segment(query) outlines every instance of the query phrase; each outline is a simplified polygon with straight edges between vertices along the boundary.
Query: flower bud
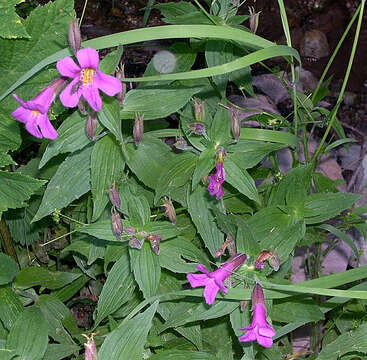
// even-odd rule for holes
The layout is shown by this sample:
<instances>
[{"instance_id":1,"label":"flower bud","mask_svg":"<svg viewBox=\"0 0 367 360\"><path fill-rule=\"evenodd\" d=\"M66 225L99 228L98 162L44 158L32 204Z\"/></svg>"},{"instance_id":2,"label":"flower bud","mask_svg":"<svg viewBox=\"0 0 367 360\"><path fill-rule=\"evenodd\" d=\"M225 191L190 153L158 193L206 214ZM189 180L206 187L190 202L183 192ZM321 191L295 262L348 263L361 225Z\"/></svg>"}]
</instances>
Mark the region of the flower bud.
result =
<instances>
[{"instance_id":1,"label":"flower bud","mask_svg":"<svg viewBox=\"0 0 367 360\"><path fill-rule=\"evenodd\" d=\"M127 90L126 83L124 82L122 82L122 87L121 91L117 94L117 99L121 106L123 103ZM125 78L124 67L124 65L122 65L122 66L116 73L116 75L117 79L121 80Z\"/></svg>"},{"instance_id":2,"label":"flower bud","mask_svg":"<svg viewBox=\"0 0 367 360\"><path fill-rule=\"evenodd\" d=\"M255 11L253 7L249 7L249 11L250 17L249 19L250 27L251 32L256 33L258 27L259 19L260 12L255 13Z\"/></svg>"},{"instance_id":3,"label":"flower bud","mask_svg":"<svg viewBox=\"0 0 367 360\"><path fill-rule=\"evenodd\" d=\"M139 144L142 138L144 131L144 116L142 115L136 114L134 124L133 131L133 135L136 146Z\"/></svg>"},{"instance_id":4,"label":"flower bud","mask_svg":"<svg viewBox=\"0 0 367 360\"><path fill-rule=\"evenodd\" d=\"M120 240L122 234L123 228L122 220L120 216L117 212L114 211L112 214L112 231L115 236Z\"/></svg>"},{"instance_id":5,"label":"flower bud","mask_svg":"<svg viewBox=\"0 0 367 360\"><path fill-rule=\"evenodd\" d=\"M95 139L95 135L97 130L98 124L97 118L97 114L95 111L91 110L91 111L88 115L88 117L86 123L86 133L89 139L93 141Z\"/></svg>"},{"instance_id":6,"label":"flower bud","mask_svg":"<svg viewBox=\"0 0 367 360\"><path fill-rule=\"evenodd\" d=\"M189 125L189 129L191 133L193 133L197 135L201 135L205 136L206 134L206 128L204 124L198 123L193 123Z\"/></svg>"},{"instance_id":7,"label":"flower bud","mask_svg":"<svg viewBox=\"0 0 367 360\"><path fill-rule=\"evenodd\" d=\"M127 227L125 227L124 230L127 234L133 234L135 233L135 229L133 227L129 226Z\"/></svg>"},{"instance_id":8,"label":"flower bud","mask_svg":"<svg viewBox=\"0 0 367 360\"><path fill-rule=\"evenodd\" d=\"M168 217L170 221L174 224L176 224L176 214L175 209L173 205L172 201L166 198L165 197L164 205L166 209L164 216Z\"/></svg>"},{"instance_id":9,"label":"flower bud","mask_svg":"<svg viewBox=\"0 0 367 360\"><path fill-rule=\"evenodd\" d=\"M160 251L160 241L162 238L162 236L158 234L151 234L147 236L146 239L150 241L151 245L152 248L156 255L159 255Z\"/></svg>"},{"instance_id":10,"label":"flower bud","mask_svg":"<svg viewBox=\"0 0 367 360\"><path fill-rule=\"evenodd\" d=\"M87 115L88 113L86 109L85 102L86 101L82 98L81 98L78 103L78 105L77 105L79 110L82 115Z\"/></svg>"},{"instance_id":11,"label":"flower bud","mask_svg":"<svg viewBox=\"0 0 367 360\"><path fill-rule=\"evenodd\" d=\"M280 260L279 256L276 251L272 251L264 250L259 255L256 260L255 267L261 270L264 270L265 266L265 261L268 261L269 265L273 268L274 271L278 271L280 266Z\"/></svg>"},{"instance_id":12,"label":"flower bud","mask_svg":"<svg viewBox=\"0 0 367 360\"><path fill-rule=\"evenodd\" d=\"M78 20L73 18L69 26L68 40L70 46L73 50L75 54L76 53L80 50L81 46L81 34L78 22Z\"/></svg>"},{"instance_id":13,"label":"flower bud","mask_svg":"<svg viewBox=\"0 0 367 360\"><path fill-rule=\"evenodd\" d=\"M200 122L204 122L205 120L205 102L201 103L195 100L194 101L194 109L195 117L196 121Z\"/></svg>"},{"instance_id":14,"label":"flower bud","mask_svg":"<svg viewBox=\"0 0 367 360\"><path fill-rule=\"evenodd\" d=\"M176 149L185 151L185 149L186 151L189 147L186 141L183 137L179 137L173 145Z\"/></svg>"},{"instance_id":15,"label":"flower bud","mask_svg":"<svg viewBox=\"0 0 367 360\"><path fill-rule=\"evenodd\" d=\"M116 208L120 209L121 205L121 202L119 193L117 188L116 187L115 182L113 182L109 189L109 197L111 202Z\"/></svg>"},{"instance_id":16,"label":"flower bud","mask_svg":"<svg viewBox=\"0 0 367 360\"><path fill-rule=\"evenodd\" d=\"M253 289L252 296L252 305L253 307L259 304L265 305L264 295L262 287L258 284L256 284Z\"/></svg>"},{"instance_id":17,"label":"flower bud","mask_svg":"<svg viewBox=\"0 0 367 360\"><path fill-rule=\"evenodd\" d=\"M96 346L93 337L93 333L92 336L89 338L88 336L84 335L87 339L87 341L88 342L84 343L85 351L85 355L84 360L98 360L98 355Z\"/></svg>"},{"instance_id":18,"label":"flower bud","mask_svg":"<svg viewBox=\"0 0 367 360\"><path fill-rule=\"evenodd\" d=\"M231 108L230 113L230 120L232 133L235 139L238 140L241 134L241 121L239 117L239 110L235 108Z\"/></svg>"},{"instance_id":19,"label":"flower bud","mask_svg":"<svg viewBox=\"0 0 367 360\"><path fill-rule=\"evenodd\" d=\"M131 248L135 248L140 250L142 248L144 241L144 239L140 240L135 236L132 236L129 241L129 247Z\"/></svg>"}]
</instances>

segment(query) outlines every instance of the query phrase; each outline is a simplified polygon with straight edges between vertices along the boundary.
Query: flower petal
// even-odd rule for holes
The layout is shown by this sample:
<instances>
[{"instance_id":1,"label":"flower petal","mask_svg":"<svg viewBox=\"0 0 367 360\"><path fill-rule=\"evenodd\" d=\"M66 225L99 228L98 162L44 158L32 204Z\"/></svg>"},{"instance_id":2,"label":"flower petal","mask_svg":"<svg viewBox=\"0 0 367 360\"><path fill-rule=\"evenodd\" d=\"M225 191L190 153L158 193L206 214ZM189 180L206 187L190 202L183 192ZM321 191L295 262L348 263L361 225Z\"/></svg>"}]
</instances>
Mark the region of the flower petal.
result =
<instances>
[{"instance_id":1,"label":"flower petal","mask_svg":"<svg viewBox=\"0 0 367 360\"><path fill-rule=\"evenodd\" d=\"M206 286L211 279L206 276L208 275L202 274L195 274L189 273L187 276L187 278L190 283L191 287L195 287Z\"/></svg>"},{"instance_id":2,"label":"flower petal","mask_svg":"<svg viewBox=\"0 0 367 360\"><path fill-rule=\"evenodd\" d=\"M264 347L269 348L273 345L273 339L271 337L259 336L261 335L257 336L257 341L260 345Z\"/></svg>"},{"instance_id":3,"label":"flower petal","mask_svg":"<svg viewBox=\"0 0 367 360\"><path fill-rule=\"evenodd\" d=\"M82 68L92 68L96 70L97 70L99 62L99 57L98 53L95 49L91 48L86 48L78 51L76 56L81 67Z\"/></svg>"},{"instance_id":4,"label":"flower petal","mask_svg":"<svg viewBox=\"0 0 367 360\"><path fill-rule=\"evenodd\" d=\"M61 75L67 77L71 78L75 78L78 77L79 79L81 69L80 68L74 61L71 57L66 57L59 60L56 65L57 69Z\"/></svg>"},{"instance_id":5,"label":"flower petal","mask_svg":"<svg viewBox=\"0 0 367 360\"><path fill-rule=\"evenodd\" d=\"M25 108L21 106L22 107L18 107L13 113L12 111L12 116L18 121L25 123L27 122L31 115L31 110Z\"/></svg>"},{"instance_id":6,"label":"flower petal","mask_svg":"<svg viewBox=\"0 0 367 360\"><path fill-rule=\"evenodd\" d=\"M82 92L83 96L93 110L97 112L101 110L102 106L102 100L99 94L98 88L97 88L93 86L85 86L82 88Z\"/></svg>"},{"instance_id":7,"label":"flower petal","mask_svg":"<svg viewBox=\"0 0 367 360\"><path fill-rule=\"evenodd\" d=\"M44 110L42 111L38 110L42 113L47 113L56 95L55 94L52 88L48 87L47 87L33 99L34 102L43 106Z\"/></svg>"},{"instance_id":8,"label":"flower petal","mask_svg":"<svg viewBox=\"0 0 367 360\"><path fill-rule=\"evenodd\" d=\"M200 264L197 265L197 270L201 271L203 273L208 275L210 273L206 268L204 265Z\"/></svg>"},{"instance_id":9,"label":"flower petal","mask_svg":"<svg viewBox=\"0 0 367 360\"><path fill-rule=\"evenodd\" d=\"M38 125L40 129L43 136L43 137L54 140L55 139L58 137L58 133L57 132L52 125L46 113L45 115L43 115L39 116L38 121Z\"/></svg>"},{"instance_id":10,"label":"flower petal","mask_svg":"<svg viewBox=\"0 0 367 360\"><path fill-rule=\"evenodd\" d=\"M38 138L42 138L43 137L37 125L37 122L36 117L31 117L26 123L25 127L28 132L32 135Z\"/></svg>"},{"instance_id":11,"label":"flower petal","mask_svg":"<svg viewBox=\"0 0 367 360\"><path fill-rule=\"evenodd\" d=\"M120 92L122 90L122 86L121 81L117 79L118 78L103 73L99 71L98 70L94 79L96 86L102 91L109 96L113 96Z\"/></svg>"},{"instance_id":12,"label":"flower petal","mask_svg":"<svg viewBox=\"0 0 367 360\"><path fill-rule=\"evenodd\" d=\"M275 336L276 333L274 329L269 325L265 327L260 327L259 326L258 331L261 336L269 337L271 337Z\"/></svg>"},{"instance_id":13,"label":"flower petal","mask_svg":"<svg viewBox=\"0 0 367 360\"><path fill-rule=\"evenodd\" d=\"M219 288L212 279L205 287L204 291L204 295L206 302L208 305L212 305L214 302L217 294L219 290Z\"/></svg>"},{"instance_id":14,"label":"flower petal","mask_svg":"<svg viewBox=\"0 0 367 360\"><path fill-rule=\"evenodd\" d=\"M81 90L79 89L76 91L73 90L74 86L78 83L79 79L75 79L62 91L60 95L60 99L63 105L71 108L77 106L81 96Z\"/></svg>"},{"instance_id":15,"label":"flower petal","mask_svg":"<svg viewBox=\"0 0 367 360\"><path fill-rule=\"evenodd\" d=\"M43 113L49 110L47 109L46 111L46 109L43 105L38 103L33 100L27 101L23 101L23 100L19 98L17 94L13 94L13 97L17 100L19 104L21 104L23 108L30 110L36 110L42 113Z\"/></svg>"},{"instance_id":16,"label":"flower petal","mask_svg":"<svg viewBox=\"0 0 367 360\"><path fill-rule=\"evenodd\" d=\"M254 330L250 330L245 333L245 334L238 338L242 342L248 342L255 341L256 339L256 334Z\"/></svg>"}]
</instances>

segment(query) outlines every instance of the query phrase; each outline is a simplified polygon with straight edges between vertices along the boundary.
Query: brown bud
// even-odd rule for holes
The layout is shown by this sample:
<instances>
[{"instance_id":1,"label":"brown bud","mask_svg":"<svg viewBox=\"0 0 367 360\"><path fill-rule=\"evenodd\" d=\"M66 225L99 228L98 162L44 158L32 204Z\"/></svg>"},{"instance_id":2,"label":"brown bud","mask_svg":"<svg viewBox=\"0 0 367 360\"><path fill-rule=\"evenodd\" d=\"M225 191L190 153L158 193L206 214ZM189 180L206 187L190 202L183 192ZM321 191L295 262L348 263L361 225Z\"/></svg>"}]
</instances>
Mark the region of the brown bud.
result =
<instances>
[{"instance_id":1,"label":"brown bud","mask_svg":"<svg viewBox=\"0 0 367 360\"><path fill-rule=\"evenodd\" d=\"M133 135L136 146L139 144L142 138L144 131L144 116L142 115L136 114L134 124L133 131Z\"/></svg>"},{"instance_id":2,"label":"brown bud","mask_svg":"<svg viewBox=\"0 0 367 360\"><path fill-rule=\"evenodd\" d=\"M87 115L88 113L86 109L85 102L84 98L80 98L79 103L78 101L78 105L77 105L79 110L82 115Z\"/></svg>"},{"instance_id":3,"label":"brown bud","mask_svg":"<svg viewBox=\"0 0 367 360\"><path fill-rule=\"evenodd\" d=\"M205 120L205 103L203 102L201 103L195 100L194 101L194 109L195 117L196 121L200 122L204 122Z\"/></svg>"},{"instance_id":4,"label":"brown bud","mask_svg":"<svg viewBox=\"0 0 367 360\"><path fill-rule=\"evenodd\" d=\"M97 118L97 114L96 112L91 110L91 111L88 115L88 117L86 123L86 132L89 139L93 141L95 139L95 135L97 130L98 124Z\"/></svg>"},{"instance_id":5,"label":"brown bud","mask_svg":"<svg viewBox=\"0 0 367 360\"><path fill-rule=\"evenodd\" d=\"M139 249L139 251L142 247L144 242L144 240L139 240L136 236L132 236L129 241L129 247Z\"/></svg>"},{"instance_id":6,"label":"brown bud","mask_svg":"<svg viewBox=\"0 0 367 360\"><path fill-rule=\"evenodd\" d=\"M150 241L151 245L152 248L156 255L159 255L160 251L160 241L162 238L162 236L158 234L151 234L147 236L146 239Z\"/></svg>"},{"instance_id":7,"label":"brown bud","mask_svg":"<svg viewBox=\"0 0 367 360\"><path fill-rule=\"evenodd\" d=\"M124 230L127 234L133 234L135 233L135 229L133 227L129 226L127 227L125 227Z\"/></svg>"},{"instance_id":8,"label":"brown bud","mask_svg":"<svg viewBox=\"0 0 367 360\"><path fill-rule=\"evenodd\" d=\"M117 212L113 212L112 215L112 231L115 236L120 240L122 234L123 228L122 220L120 216Z\"/></svg>"},{"instance_id":9,"label":"brown bud","mask_svg":"<svg viewBox=\"0 0 367 360\"><path fill-rule=\"evenodd\" d=\"M72 19L71 24L70 22L69 28L68 39L70 47L73 49L74 53L76 53L80 50L81 46L81 35L79 26L78 21L77 19Z\"/></svg>"},{"instance_id":10,"label":"brown bud","mask_svg":"<svg viewBox=\"0 0 367 360\"><path fill-rule=\"evenodd\" d=\"M117 188L116 187L115 182L113 182L109 189L109 197L111 202L116 208L120 209L121 205L121 202L119 193Z\"/></svg>"},{"instance_id":11,"label":"brown bud","mask_svg":"<svg viewBox=\"0 0 367 360\"><path fill-rule=\"evenodd\" d=\"M235 108L231 108L230 111L230 120L232 133L235 139L238 140L241 134L241 121L239 117L239 110Z\"/></svg>"},{"instance_id":12,"label":"brown bud","mask_svg":"<svg viewBox=\"0 0 367 360\"><path fill-rule=\"evenodd\" d=\"M168 217L170 221L174 224L176 224L176 214L175 209L173 205L172 201L167 198L166 197L164 201L164 205L166 209L164 216Z\"/></svg>"},{"instance_id":13,"label":"brown bud","mask_svg":"<svg viewBox=\"0 0 367 360\"><path fill-rule=\"evenodd\" d=\"M117 94L117 100L119 101L120 105L122 105L124 101L127 90L126 83L124 82L122 82L122 87L121 91ZM116 72L116 75L117 79L121 80L125 78L124 67L124 65L122 65L120 69Z\"/></svg>"},{"instance_id":14,"label":"brown bud","mask_svg":"<svg viewBox=\"0 0 367 360\"><path fill-rule=\"evenodd\" d=\"M253 7L249 7L249 11L250 17L249 19L250 27L251 32L256 33L258 27L259 19L260 12L255 13L255 9Z\"/></svg>"},{"instance_id":15,"label":"brown bud","mask_svg":"<svg viewBox=\"0 0 367 360\"><path fill-rule=\"evenodd\" d=\"M280 266L280 260L279 256L276 251L272 251L264 250L259 255L256 260L255 267L262 270L265 268L265 261L268 261L269 265L273 268L274 271L278 271Z\"/></svg>"}]
</instances>

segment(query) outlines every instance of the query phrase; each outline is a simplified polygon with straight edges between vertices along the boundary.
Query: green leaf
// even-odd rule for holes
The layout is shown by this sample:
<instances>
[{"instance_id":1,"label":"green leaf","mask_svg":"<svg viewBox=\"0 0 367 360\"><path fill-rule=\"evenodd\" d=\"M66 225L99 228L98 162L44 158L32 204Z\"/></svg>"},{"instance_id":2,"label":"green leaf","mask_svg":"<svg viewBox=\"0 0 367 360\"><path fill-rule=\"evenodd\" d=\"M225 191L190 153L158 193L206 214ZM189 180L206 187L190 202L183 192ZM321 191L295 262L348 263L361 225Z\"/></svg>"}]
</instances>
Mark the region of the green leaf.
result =
<instances>
[{"instance_id":1,"label":"green leaf","mask_svg":"<svg viewBox=\"0 0 367 360\"><path fill-rule=\"evenodd\" d=\"M10 350L0 349L0 359L3 360L10 360L17 356L17 351L15 350Z\"/></svg>"},{"instance_id":2,"label":"green leaf","mask_svg":"<svg viewBox=\"0 0 367 360\"><path fill-rule=\"evenodd\" d=\"M65 286L64 287L52 292L52 295L59 299L59 300L64 302L68 300L74 296L90 279L89 277L83 274L81 274L81 276L76 279L69 284Z\"/></svg>"},{"instance_id":3,"label":"green leaf","mask_svg":"<svg viewBox=\"0 0 367 360\"><path fill-rule=\"evenodd\" d=\"M158 234L162 236L162 240L166 240L175 237L179 234L179 232L175 225L167 221L153 221L155 222L150 222L146 224L142 227L142 231L144 231L148 233L148 234L153 233Z\"/></svg>"},{"instance_id":4,"label":"green leaf","mask_svg":"<svg viewBox=\"0 0 367 360\"><path fill-rule=\"evenodd\" d=\"M8 165L15 165L16 163L9 154L4 153L0 153L0 168L5 166Z\"/></svg>"},{"instance_id":5,"label":"green leaf","mask_svg":"<svg viewBox=\"0 0 367 360\"><path fill-rule=\"evenodd\" d=\"M360 195L349 193L328 193L324 194L318 193L320 194L313 194L309 196L303 205L306 210L311 211L313 215L305 217L306 224L312 224L319 223L334 217L339 214L343 211L351 207L360 197Z\"/></svg>"},{"instance_id":6,"label":"green leaf","mask_svg":"<svg viewBox=\"0 0 367 360\"><path fill-rule=\"evenodd\" d=\"M152 360L188 360L186 359L195 360L213 360L218 359L218 358L211 354L206 352L200 352L184 350L167 350L153 356L149 358Z\"/></svg>"},{"instance_id":7,"label":"green leaf","mask_svg":"<svg viewBox=\"0 0 367 360\"><path fill-rule=\"evenodd\" d=\"M55 140L49 143L43 155L38 168L41 168L52 158L57 155L65 153L74 152L83 148L90 143L90 139L86 136L85 127L86 117L81 116L81 114L76 110L72 115L67 118L58 129L58 138ZM98 131L97 129L97 134L101 131L100 127Z\"/></svg>"},{"instance_id":8,"label":"green leaf","mask_svg":"<svg viewBox=\"0 0 367 360\"><path fill-rule=\"evenodd\" d=\"M214 256L215 252L220 248L223 242L223 233L218 228L215 223L215 218L210 208L218 208L218 201L211 197L210 196L207 190L204 186L199 185L193 192L187 195L188 211L192 220L196 227L210 253Z\"/></svg>"},{"instance_id":9,"label":"green leaf","mask_svg":"<svg viewBox=\"0 0 367 360\"><path fill-rule=\"evenodd\" d=\"M261 201L257 192L254 180L252 178L246 170L241 168L234 162L228 158L224 160L224 168L226 172L226 181L234 187L241 193L246 196L250 199L260 203Z\"/></svg>"},{"instance_id":10,"label":"green leaf","mask_svg":"<svg viewBox=\"0 0 367 360\"><path fill-rule=\"evenodd\" d=\"M91 235L99 239L105 240L107 241L118 242L125 241L128 239L123 238L119 241L116 237L112 232L111 224L111 220L110 219L108 220L103 220L90 224L88 224L78 228L77 231ZM123 222L124 226L128 226L126 220L123 220Z\"/></svg>"},{"instance_id":11,"label":"green leaf","mask_svg":"<svg viewBox=\"0 0 367 360\"><path fill-rule=\"evenodd\" d=\"M244 219L243 219L236 215L235 219L237 223L237 236L232 238L236 238L237 251L239 252L248 254L249 256L253 256L257 257L260 252L260 247L256 238L255 237L251 227L250 227L248 222Z\"/></svg>"},{"instance_id":12,"label":"green leaf","mask_svg":"<svg viewBox=\"0 0 367 360\"><path fill-rule=\"evenodd\" d=\"M149 242L145 241L141 249L133 249L129 248L131 268L134 273L135 280L138 284L141 291L142 291L145 298L149 298L156 295L158 289L161 273L161 269L159 261L159 256L154 253L151 247Z\"/></svg>"},{"instance_id":13,"label":"green leaf","mask_svg":"<svg viewBox=\"0 0 367 360\"><path fill-rule=\"evenodd\" d=\"M344 354L353 353L351 354L360 353L367 354L367 324L362 324L356 329L340 335L336 340L329 344L324 347L319 354L317 360L334 360L337 358L341 358Z\"/></svg>"},{"instance_id":14,"label":"green leaf","mask_svg":"<svg viewBox=\"0 0 367 360\"><path fill-rule=\"evenodd\" d=\"M154 302L147 310L131 319L124 320L119 327L107 336L99 351L98 356L99 360L119 360L125 358L131 360L141 360L148 333L151 327L153 317L157 309L158 302Z\"/></svg>"},{"instance_id":15,"label":"green leaf","mask_svg":"<svg viewBox=\"0 0 367 360\"><path fill-rule=\"evenodd\" d=\"M19 127L16 120L10 116L9 112L2 107L0 107L0 152L6 152L10 150L15 150L19 147L21 143L21 139Z\"/></svg>"},{"instance_id":16,"label":"green leaf","mask_svg":"<svg viewBox=\"0 0 367 360\"><path fill-rule=\"evenodd\" d=\"M36 179L13 172L0 171L0 213L10 208L12 209L22 207L25 205L25 200L28 200L32 194L34 194L46 181Z\"/></svg>"},{"instance_id":17,"label":"green leaf","mask_svg":"<svg viewBox=\"0 0 367 360\"><path fill-rule=\"evenodd\" d=\"M41 311L34 307L28 307L22 312L11 329L10 330L6 346L7 349L16 350L19 355L18 360L38 360L42 359L47 347L48 339L48 328L47 323Z\"/></svg>"},{"instance_id":18,"label":"green leaf","mask_svg":"<svg viewBox=\"0 0 367 360\"><path fill-rule=\"evenodd\" d=\"M70 283L75 280L82 275L69 272L54 272L42 267L32 266L30 267L26 267L21 270L16 277L15 282L15 286L23 288L29 288L35 286L41 286L50 289L57 289L62 287Z\"/></svg>"},{"instance_id":19,"label":"green leaf","mask_svg":"<svg viewBox=\"0 0 367 360\"><path fill-rule=\"evenodd\" d=\"M23 19L17 15L14 6L19 3L23 2L25 0L8 0L0 5L0 37L6 39L26 38L30 38L30 37L25 28L23 24Z\"/></svg>"},{"instance_id":20,"label":"green leaf","mask_svg":"<svg viewBox=\"0 0 367 360\"><path fill-rule=\"evenodd\" d=\"M210 127L209 134L211 141L215 144L215 148L218 149L219 146L223 145L228 142L231 138L231 133L230 120L228 114L228 110L221 108L216 111L216 112L213 120Z\"/></svg>"},{"instance_id":21,"label":"green leaf","mask_svg":"<svg viewBox=\"0 0 367 360\"><path fill-rule=\"evenodd\" d=\"M106 317L114 312L129 300L131 294L135 288L135 283L131 272L128 253L126 247L124 252L119 259L113 266L109 272L98 301L97 308L97 315L95 325L96 326Z\"/></svg>"},{"instance_id":22,"label":"green leaf","mask_svg":"<svg viewBox=\"0 0 367 360\"><path fill-rule=\"evenodd\" d=\"M52 213L57 209L62 209L81 196L90 190L90 158L93 147L90 146L82 150L69 155L59 167L57 171L49 183L44 194L41 205L32 221L37 221Z\"/></svg>"},{"instance_id":23,"label":"green leaf","mask_svg":"<svg viewBox=\"0 0 367 360\"><path fill-rule=\"evenodd\" d=\"M104 73L109 74L110 74L114 73L120 61L121 57L123 53L123 48L124 47L120 46L116 50L112 51L109 53L100 61L99 66L99 70Z\"/></svg>"},{"instance_id":24,"label":"green leaf","mask_svg":"<svg viewBox=\"0 0 367 360\"><path fill-rule=\"evenodd\" d=\"M200 156L198 160L193 174L192 184L192 188L193 190L205 175L206 175L214 168L215 164L215 160L216 148L214 147L209 147L200 153Z\"/></svg>"},{"instance_id":25,"label":"green leaf","mask_svg":"<svg viewBox=\"0 0 367 360\"><path fill-rule=\"evenodd\" d=\"M48 344L47 347L46 351L42 360L60 360L70 356L73 354L77 353L80 349L80 347L76 345L62 344Z\"/></svg>"},{"instance_id":26,"label":"green leaf","mask_svg":"<svg viewBox=\"0 0 367 360\"><path fill-rule=\"evenodd\" d=\"M163 118L181 109L190 99L193 95L200 91L200 88L184 88L178 89L174 88L170 89L164 88L159 89L134 89L129 91L126 95L123 105L123 109L120 114L122 119L134 119L136 114L144 115L144 120Z\"/></svg>"},{"instance_id":27,"label":"green leaf","mask_svg":"<svg viewBox=\"0 0 367 360\"><path fill-rule=\"evenodd\" d=\"M0 319L3 324L9 331L13 325L20 314L24 308L22 303L18 295L9 287L4 286L0 286Z\"/></svg>"},{"instance_id":28,"label":"green leaf","mask_svg":"<svg viewBox=\"0 0 367 360\"><path fill-rule=\"evenodd\" d=\"M9 256L5 254L1 253L0 254L0 285L4 285L11 282L12 281L19 271L17 263Z\"/></svg>"},{"instance_id":29,"label":"green leaf","mask_svg":"<svg viewBox=\"0 0 367 360\"><path fill-rule=\"evenodd\" d=\"M106 206L109 200L108 192L113 182L117 182L121 178L124 167L124 160L122 154L121 148L112 135L109 135L104 137L95 144L91 156L91 187L93 199L93 213L92 222L99 218Z\"/></svg>"}]
</instances>

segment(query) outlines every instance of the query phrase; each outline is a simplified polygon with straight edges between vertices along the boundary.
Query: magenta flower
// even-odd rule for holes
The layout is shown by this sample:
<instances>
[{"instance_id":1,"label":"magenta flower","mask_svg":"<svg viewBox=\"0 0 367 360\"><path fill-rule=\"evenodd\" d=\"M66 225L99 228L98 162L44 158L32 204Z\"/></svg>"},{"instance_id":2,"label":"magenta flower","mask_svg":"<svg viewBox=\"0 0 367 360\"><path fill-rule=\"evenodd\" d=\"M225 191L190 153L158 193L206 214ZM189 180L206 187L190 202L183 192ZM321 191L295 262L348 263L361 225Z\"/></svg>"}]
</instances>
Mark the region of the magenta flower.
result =
<instances>
[{"instance_id":1,"label":"magenta flower","mask_svg":"<svg viewBox=\"0 0 367 360\"><path fill-rule=\"evenodd\" d=\"M60 95L60 99L63 105L67 107L76 107L81 97L82 95L93 110L98 112L102 107L102 100L99 93L99 89L109 96L113 96L120 92L122 88L121 82L115 77L105 74L98 70L99 60L98 52L92 48L86 48L78 51L76 55L80 66L78 66L70 56L59 60L56 65L60 74L66 77L73 79Z\"/></svg>"},{"instance_id":2,"label":"magenta flower","mask_svg":"<svg viewBox=\"0 0 367 360\"><path fill-rule=\"evenodd\" d=\"M58 135L51 123L48 116L48 112L51 106L51 105L58 93L64 85L66 81L62 78L58 78L38 94L33 100L25 101L21 100L16 94L12 94L21 106L16 109L12 114L13 117L20 122L24 123L27 131L32 135L38 138L56 139Z\"/></svg>"},{"instance_id":3,"label":"magenta flower","mask_svg":"<svg viewBox=\"0 0 367 360\"><path fill-rule=\"evenodd\" d=\"M247 330L247 332L239 338L240 341L245 342L249 342L257 340L260 345L268 348L272 346L273 342L273 337L276 333L272 326L267 322L266 317L266 309L264 300L264 296L262 288L259 284L255 284L252 294L253 320L249 327L240 329L241 330Z\"/></svg>"},{"instance_id":4,"label":"magenta flower","mask_svg":"<svg viewBox=\"0 0 367 360\"><path fill-rule=\"evenodd\" d=\"M196 268L204 274L198 274L188 273L187 278L190 283L191 287L198 287L205 286L204 292L204 296L207 304L210 305L214 303L217 294L220 289L225 295L228 291L224 285L224 280L230 276L235 270L241 266L246 259L248 255L241 253L232 257L219 268L211 273L201 263Z\"/></svg>"},{"instance_id":5,"label":"magenta flower","mask_svg":"<svg viewBox=\"0 0 367 360\"><path fill-rule=\"evenodd\" d=\"M212 196L216 195L216 199L219 200L224 194L224 193L222 186L223 182L224 184L225 178L226 176L224 167L222 162L218 162L216 165L216 173L209 176L209 183L208 188L207 188L211 196Z\"/></svg>"}]
</instances>

